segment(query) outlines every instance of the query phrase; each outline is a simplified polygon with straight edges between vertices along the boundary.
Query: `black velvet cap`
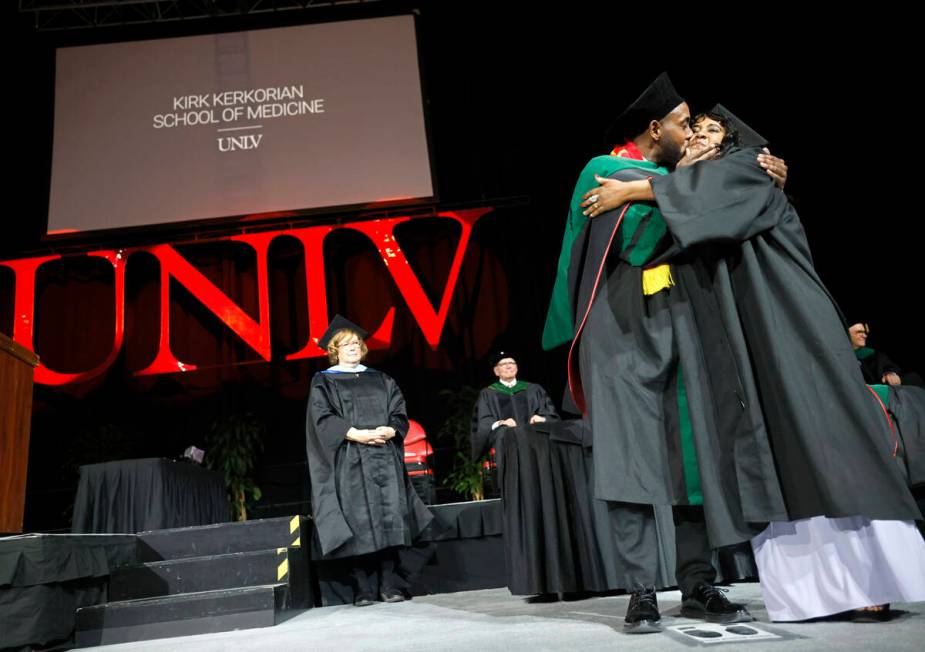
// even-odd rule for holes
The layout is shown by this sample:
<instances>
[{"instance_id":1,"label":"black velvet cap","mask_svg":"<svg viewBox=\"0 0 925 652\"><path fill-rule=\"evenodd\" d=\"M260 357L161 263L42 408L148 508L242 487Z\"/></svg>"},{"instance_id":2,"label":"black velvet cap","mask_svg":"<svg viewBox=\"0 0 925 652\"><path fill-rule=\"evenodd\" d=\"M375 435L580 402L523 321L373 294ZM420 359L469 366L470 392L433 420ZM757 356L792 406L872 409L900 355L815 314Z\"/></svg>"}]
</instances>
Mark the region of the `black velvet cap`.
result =
<instances>
[{"instance_id":1,"label":"black velvet cap","mask_svg":"<svg viewBox=\"0 0 925 652\"><path fill-rule=\"evenodd\" d=\"M517 357L513 352L509 351L505 351L501 350L496 352L491 356L490 360L492 368L494 368L502 360L506 358L510 358L516 361Z\"/></svg>"},{"instance_id":2,"label":"black velvet cap","mask_svg":"<svg viewBox=\"0 0 925 652\"><path fill-rule=\"evenodd\" d=\"M346 329L354 330L364 340L368 337L368 332L349 320L339 314L335 314L324 334L319 338L318 343L319 347L326 350L329 343L333 337L339 330Z\"/></svg>"},{"instance_id":3,"label":"black velvet cap","mask_svg":"<svg viewBox=\"0 0 925 652\"><path fill-rule=\"evenodd\" d=\"M769 142L728 109L721 104L717 104L711 109L711 113L719 114L725 118L730 126L738 133L738 147L765 147Z\"/></svg>"},{"instance_id":4,"label":"black velvet cap","mask_svg":"<svg viewBox=\"0 0 925 652\"><path fill-rule=\"evenodd\" d=\"M609 129L607 137L609 142L622 142L634 138L646 130L649 123L653 120L660 120L685 101L675 89L666 72L663 72L645 89L641 95L620 114Z\"/></svg>"}]
</instances>

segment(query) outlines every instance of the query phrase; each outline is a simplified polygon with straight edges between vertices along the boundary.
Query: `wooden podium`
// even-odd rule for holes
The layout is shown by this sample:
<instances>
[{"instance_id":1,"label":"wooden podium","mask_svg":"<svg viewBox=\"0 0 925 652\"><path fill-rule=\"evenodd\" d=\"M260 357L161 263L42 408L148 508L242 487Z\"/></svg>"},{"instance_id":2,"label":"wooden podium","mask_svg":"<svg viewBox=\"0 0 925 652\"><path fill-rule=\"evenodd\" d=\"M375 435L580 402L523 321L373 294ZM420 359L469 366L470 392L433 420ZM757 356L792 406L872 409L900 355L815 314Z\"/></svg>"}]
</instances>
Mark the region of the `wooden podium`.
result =
<instances>
[{"instance_id":1,"label":"wooden podium","mask_svg":"<svg viewBox=\"0 0 925 652\"><path fill-rule=\"evenodd\" d=\"M26 482L29 452L34 367L38 366L38 357L0 332L0 533L22 533Z\"/></svg>"}]
</instances>

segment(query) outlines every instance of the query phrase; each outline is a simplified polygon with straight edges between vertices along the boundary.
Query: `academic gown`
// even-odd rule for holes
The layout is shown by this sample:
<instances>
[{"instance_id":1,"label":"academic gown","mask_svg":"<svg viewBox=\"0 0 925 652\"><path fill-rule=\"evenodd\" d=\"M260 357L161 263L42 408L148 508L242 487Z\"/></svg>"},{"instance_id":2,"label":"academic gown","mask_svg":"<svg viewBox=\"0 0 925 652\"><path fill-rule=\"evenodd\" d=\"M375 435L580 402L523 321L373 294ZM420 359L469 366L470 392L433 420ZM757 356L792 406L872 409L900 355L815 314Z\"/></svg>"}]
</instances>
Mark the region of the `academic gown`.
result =
<instances>
[{"instance_id":1,"label":"academic gown","mask_svg":"<svg viewBox=\"0 0 925 652\"><path fill-rule=\"evenodd\" d=\"M638 203L623 206L588 221L580 218L580 196L594 184L594 173L624 180L660 178L667 170L645 161L598 157L587 164L576 185L563 249L569 245L567 285L573 335L569 356L569 384L573 397L590 422L593 439L595 497L606 501L655 505L657 510L676 505L704 505L709 537L715 547L749 540L756 530L742 515L745 509L756 522L786 515L772 466L760 463L761 456L771 459L767 441L739 451L744 465L772 471L770 475L752 474L739 483L723 471L730 457L716 442L710 389L703 380L704 364L692 315L682 287L673 284L669 275L662 274L662 283L651 287L647 277L661 267L672 247L665 223L654 204ZM544 347L557 341L549 335L560 332L562 293L554 293L544 339ZM740 505L739 495L751 497L748 505Z\"/></svg>"},{"instance_id":2,"label":"academic gown","mask_svg":"<svg viewBox=\"0 0 925 652\"><path fill-rule=\"evenodd\" d=\"M706 372L700 379L712 396L719 448L728 462L720 467L727 487L738 487L742 506L757 507L747 491L751 479L760 476L773 486L775 463L789 521L817 516L840 517L859 516L884 520L913 520L922 518L892 456L896 441L883 406L863 380L838 307L814 270L809 248L798 214L756 161L757 149L735 150L720 160L699 163L651 181L656 200L675 247L682 251L674 267L690 306ZM746 521L753 521L776 510L742 511Z\"/></svg>"},{"instance_id":3,"label":"academic gown","mask_svg":"<svg viewBox=\"0 0 925 652\"><path fill-rule=\"evenodd\" d=\"M508 388L498 381L480 391L473 413L471 432L471 452L474 460L480 458L496 445L497 438L503 426L492 431L492 426L496 421L513 418L519 426L527 426L532 415L542 416L548 419L559 420L558 415L553 404L545 390L540 385L518 380L513 388Z\"/></svg>"},{"instance_id":4,"label":"academic gown","mask_svg":"<svg viewBox=\"0 0 925 652\"><path fill-rule=\"evenodd\" d=\"M867 347L863 347L855 350L855 354L861 369L865 381L869 384L879 384L883 382L882 377L888 373L894 373L901 376L902 372L899 366L897 365L882 352Z\"/></svg>"},{"instance_id":5,"label":"academic gown","mask_svg":"<svg viewBox=\"0 0 925 652\"><path fill-rule=\"evenodd\" d=\"M312 494L312 513L321 555L325 560L365 554L391 547L409 545L433 517L416 494L404 468L403 439L408 430L405 401L395 381L386 374L368 368L361 372L319 372L312 378L307 410L307 454ZM345 436L350 427L369 429L384 425L394 427L396 435L383 446L372 446L346 440Z\"/></svg>"},{"instance_id":6,"label":"academic gown","mask_svg":"<svg viewBox=\"0 0 925 652\"><path fill-rule=\"evenodd\" d=\"M573 395L592 422L595 467L609 470L595 475L595 496L606 500L657 505L694 504L699 489L711 544L721 546L746 541L767 523L807 515L867 514L875 518L914 519L919 513L888 460L884 419L861 381L841 322L830 297L815 274L796 213L755 161L756 150L745 150L711 162L667 174L644 162L629 162L603 175L626 180L651 178L659 202L624 205L582 225L569 254L569 296L574 313L574 333L569 358L569 380ZM672 286L649 295L643 294L643 271L671 261ZM708 265L697 245L720 248ZM841 466L832 470L831 447L839 447ZM820 418L819 405L831 408L831 421ZM812 368L789 371L781 367L805 365L808 360ZM869 477L874 486L858 483L850 478ZM778 463L792 470L779 478ZM801 386L793 379L813 377ZM575 198L587 190L579 184Z\"/></svg>"},{"instance_id":7,"label":"academic gown","mask_svg":"<svg viewBox=\"0 0 925 652\"><path fill-rule=\"evenodd\" d=\"M897 454L896 458L902 472L910 487L925 486L925 389L913 386L899 386L873 385L886 405L894 426L894 433L898 439Z\"/></svg>"}]
</instances>

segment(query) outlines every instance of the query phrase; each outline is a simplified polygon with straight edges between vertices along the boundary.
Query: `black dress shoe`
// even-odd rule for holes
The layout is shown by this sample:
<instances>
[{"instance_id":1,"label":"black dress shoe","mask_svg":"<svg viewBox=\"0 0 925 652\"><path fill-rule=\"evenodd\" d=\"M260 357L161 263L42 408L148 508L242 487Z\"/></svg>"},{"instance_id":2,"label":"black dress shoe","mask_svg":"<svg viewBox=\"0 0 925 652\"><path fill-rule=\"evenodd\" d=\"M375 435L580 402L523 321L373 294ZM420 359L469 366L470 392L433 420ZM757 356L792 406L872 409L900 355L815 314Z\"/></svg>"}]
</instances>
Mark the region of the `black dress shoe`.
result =
<instances>
[{"instance_id":1,"label":"black dress shoe","mask_svg":"<svg viewBox=\"0 0 925 652\"><path fill-rule=\"evenodd\" d=\"M380 597L383 602L390 603L395 603L405 601L406 598L402 592L396 589L383 589L380 594Z\"/></svg>"},{"instance_id":2,"label":"black dress shoe","mask_svg":"<svg viewBox=\"0 0 925 652\"><path fill-rule=\"evenodd\" d=\"M557 593L542 593L526 598L526 602L529 604L536 604L552 603L560 601Z\"/></svg>"},{"instance_id":3,"label":"black dress shoe","mask_svg":"<svg viewBox=\"0 0 925 652\"><path fill-rule=\"evenodd\" d=\"M681 616L688 618L699 619L714 623L726 624L744 622L750 622L755 620L748 611L746 605L728 601L724 594L726 591L707 584L702 584L697 586L692 594L682 599Z\"/></svg>"},{"instance_id":4,"label":"black dress shoe","mask_svg":"<svg viewBox=\"0 0 925 652\"><path fill-rule=\"evenodd\" d=\"M656 595L654 587L644 587L638 584L631 596L629 606L625 617L624 632L630 634L654 633L662 631Z\"/></svg>"}]
</instances>

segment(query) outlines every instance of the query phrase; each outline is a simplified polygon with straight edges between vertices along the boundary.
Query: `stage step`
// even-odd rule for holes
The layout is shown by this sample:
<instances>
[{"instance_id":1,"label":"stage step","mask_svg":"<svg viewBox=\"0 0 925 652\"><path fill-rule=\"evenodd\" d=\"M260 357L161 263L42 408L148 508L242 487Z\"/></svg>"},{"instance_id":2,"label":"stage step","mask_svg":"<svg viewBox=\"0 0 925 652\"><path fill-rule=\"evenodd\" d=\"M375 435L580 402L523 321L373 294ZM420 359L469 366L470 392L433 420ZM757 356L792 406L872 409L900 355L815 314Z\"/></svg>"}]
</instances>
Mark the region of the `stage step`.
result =
<instances>
[{"instance_id":1,"label":"stage step","mask_svg":"<svg viewBox=\"0 0 925 652\"><path fill-rule=\"evenodd\" d=\"M138 534L138 562L148 562L282 548L302 545L303 522L308 519L298 516L288 516L275 518L143 532Z\"/></svg>"},{"instance_id":2,"label":"stage step","mask_svg":"<svg viewBox=\"0 0 925 652\"><path fill-rule=\"evenodd\" d=\"M281 613L291 607L291 596L287 584L276 584L245 587L115 602L77 609L75 643L77 647L85 647L143 640L273 626L279 622Z\"/></svg>"},{"instance_id":3,"label":"stage step","mask_svg":"<svg viewBox=\"0 0 925 652\"><path fill-rule=\"evenodd\" d=\"M300 608L309 607L309 569L308 562L301 548L279 548L268 550L235 553L153 562L118 568L111 574L109 588L109 600L116 601L260 585L286 583L290 586L293 606Z\"/></svg>"},{"instance_id":4,"label":"stage step","mask_svg":"<svg viewBox=\"0 0 925 652\"><path fill-rule=\"evenodd\" d=\"M145 532L138 534L138 564L115 569L110 576L108 603L78 610L75 640L78 647L270 626L279 622L284 612L313 606L309 561L301 540L305 518L297 515L277 518Z\"/></svg>"}]
</instances>

